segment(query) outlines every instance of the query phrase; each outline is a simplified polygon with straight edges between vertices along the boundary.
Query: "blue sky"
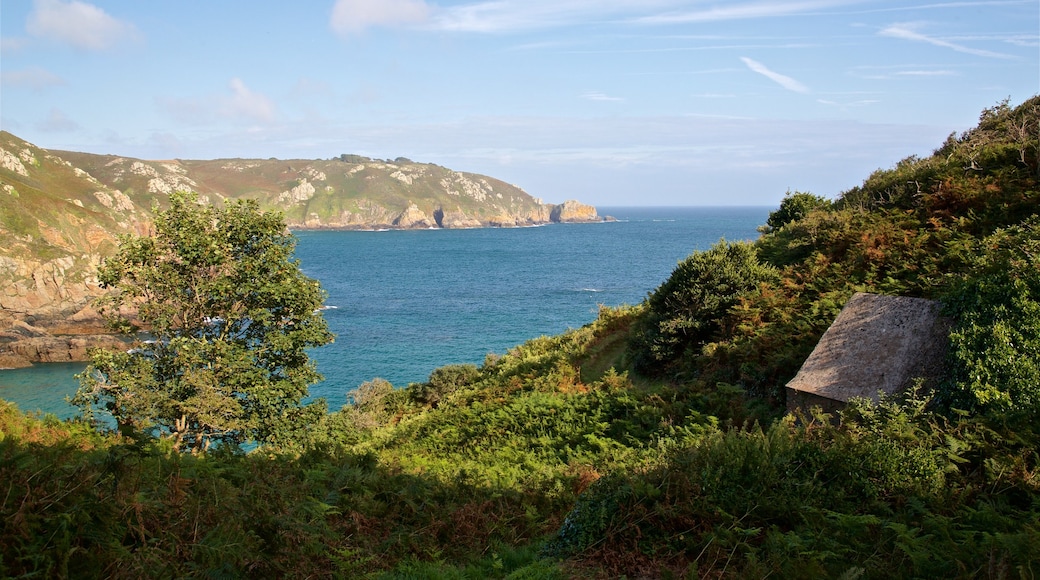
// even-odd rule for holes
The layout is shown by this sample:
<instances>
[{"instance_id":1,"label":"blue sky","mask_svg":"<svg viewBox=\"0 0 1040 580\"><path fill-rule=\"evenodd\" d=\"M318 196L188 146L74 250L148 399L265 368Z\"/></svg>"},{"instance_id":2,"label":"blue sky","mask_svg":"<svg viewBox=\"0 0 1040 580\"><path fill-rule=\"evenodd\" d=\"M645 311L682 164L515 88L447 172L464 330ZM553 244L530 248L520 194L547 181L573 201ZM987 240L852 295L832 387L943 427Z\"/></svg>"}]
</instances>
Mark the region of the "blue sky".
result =
<instances>
[{"instance_id":1,"label":"blue sky","mask_svg":"<svg viewBox=\"0 0 1040 580\"><path fill-rule=\"evenodd\" d=\"M788 189L833 196L909 155L929 155L949 134L973 127L981 110L1008 98L1014 105L1040 92L1040 7L1038 0L949 1L825 0L324 0L279 1L147 0L3 0L0 10L1 127L42 147L158 159L206 159L226 157L330 158L346 152L381 158L403 157L500 178L552 203L574 198L597 205L776 205Z\"/></svg>"}]
</instances>

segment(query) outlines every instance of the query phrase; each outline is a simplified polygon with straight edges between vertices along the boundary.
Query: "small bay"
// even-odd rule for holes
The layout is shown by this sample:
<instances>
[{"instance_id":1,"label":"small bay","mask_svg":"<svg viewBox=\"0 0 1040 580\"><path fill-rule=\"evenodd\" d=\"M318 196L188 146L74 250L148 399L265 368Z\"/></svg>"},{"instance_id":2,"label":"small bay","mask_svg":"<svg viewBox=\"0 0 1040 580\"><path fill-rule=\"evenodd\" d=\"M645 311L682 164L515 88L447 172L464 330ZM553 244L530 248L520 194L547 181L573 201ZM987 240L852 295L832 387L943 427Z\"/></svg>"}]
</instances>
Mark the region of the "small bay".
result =
<instances>
[{"instance_id":1,"label":"small bay","mask_svg":"<svg viewBox=\"0 0 1040 580\"><path fill-rule=\"evenodd\" d=\"M296 254L305 273L319 280L328 293L326 317L337 341L312 353L325 380L311 388L311 396L327 398L330 409L338 409L359 384L378 376L400 386L426 379L434 368L452 363L481 363L488 353L501 353L533 337L558 334L594 320L600 305L636 304L667 279L679 260L720 240L755 240L772 207L704 207L600 208L600 215L611 215L618 221L587 224L558 224L529 228L399 231L299 231ZM37 410L67 417L76 413L63 399L77 388L73 375L84 367L80 364L46 364L27 369L0 371L0 395L28 411Z\"/></svg>"}]
</instances>

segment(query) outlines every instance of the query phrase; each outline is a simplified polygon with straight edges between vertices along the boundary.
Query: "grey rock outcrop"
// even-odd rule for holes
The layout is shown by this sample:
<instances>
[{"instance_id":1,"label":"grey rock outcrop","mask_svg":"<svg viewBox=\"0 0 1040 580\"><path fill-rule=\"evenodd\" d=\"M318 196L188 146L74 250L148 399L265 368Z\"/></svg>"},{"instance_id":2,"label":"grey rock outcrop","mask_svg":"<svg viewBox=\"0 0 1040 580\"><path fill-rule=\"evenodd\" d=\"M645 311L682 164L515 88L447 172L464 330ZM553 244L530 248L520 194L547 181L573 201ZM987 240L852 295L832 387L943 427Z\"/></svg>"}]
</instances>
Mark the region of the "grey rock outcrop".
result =
<instances>
[{"instance_id":1,"label":"grey rock outcrop","mask_svg":"<svg viewBox=\"0 0 1040 580\"><path fill-rule=\"evenodd\" d=\"M941 373L948 342L950 322L939 315L940 305L934 301L918 298L856 293L850 299L787 387L788 410L818 405L828 412L839 410L852 398L865 398L877 400L879 393L889 395L897 393L911 385L916 379L935 380Z\"/></svg>"}]
</instances>

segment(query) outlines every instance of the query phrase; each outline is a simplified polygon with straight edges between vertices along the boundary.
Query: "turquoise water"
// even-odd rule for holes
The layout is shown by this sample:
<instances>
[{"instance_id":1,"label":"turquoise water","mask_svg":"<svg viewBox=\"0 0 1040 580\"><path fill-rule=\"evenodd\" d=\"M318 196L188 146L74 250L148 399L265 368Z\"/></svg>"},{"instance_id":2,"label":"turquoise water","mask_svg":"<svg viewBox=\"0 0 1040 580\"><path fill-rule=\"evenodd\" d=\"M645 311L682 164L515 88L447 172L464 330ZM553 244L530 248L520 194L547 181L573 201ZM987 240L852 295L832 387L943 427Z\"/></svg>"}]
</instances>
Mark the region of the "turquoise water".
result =
<instances>
[{"instance_id":1,"label":"turquoise water","mask_svg":"<svg viewBox=\"0 0 1040 580\"><path fill-rule=\"evenodd\" d=\"M333 410L344 404L346 395L364 381L380 376L398 386L425 380L433 369L451 363L481 363L487 353L500 353L529 339L577 328L595 319L599 305L637 304L668 277L679 260L722 239L754 239L772 207L734 208L598 208L601 215L612 215L619 221L593 224L560 224L533 228L360 232L328 231L298 232L297 254L305 273L321 281L328 294L326 316L337 342L312 352L326 380L310 388L312 396L325 397ZM75 412L63 399L77 387L73 376L83 365L38 365L30 370L0 371L0 397L15 401L24 410L40 410L66 417Z\"/></svg>"}]
</instances>

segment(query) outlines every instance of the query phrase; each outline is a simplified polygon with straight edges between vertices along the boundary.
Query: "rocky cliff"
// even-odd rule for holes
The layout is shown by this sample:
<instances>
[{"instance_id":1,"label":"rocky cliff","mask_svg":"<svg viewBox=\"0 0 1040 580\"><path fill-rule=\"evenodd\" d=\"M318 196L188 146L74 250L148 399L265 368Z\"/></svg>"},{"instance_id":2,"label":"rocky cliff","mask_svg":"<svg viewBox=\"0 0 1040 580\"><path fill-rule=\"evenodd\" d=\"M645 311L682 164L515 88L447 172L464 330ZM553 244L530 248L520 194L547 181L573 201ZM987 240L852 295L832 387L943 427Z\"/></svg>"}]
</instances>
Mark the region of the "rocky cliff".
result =
<instances>
[{"instance_id":1,"label":"rocky cliff","mask_svg":"<svg viewBox=\"0 0 1040 580\"><path fill-rule=\"evenodd\" d=\"M162 197L176 190L190 189L199 193L204 200L217 203L224 199L247 197L259 200L264 208L282 211L289 226L295 229L399 229L508 227L572 221L597 220L595 209L572 200L560 205L546 204L517 187L486 176L455 171L433 164L416 163L406 159L376 160L350 154L328 160L266 160L246 159L147 161L119 157L70 152L56 152L108 188L132 199L162 204Z\"/></svg>"},{"instance_id":2,"label":"rocky cliff","mask_svg":"<svg viewBox=\"0 0 1040 580\"><path fill-rule=\"evenodd\" d=\"M195 190L206 203L242 198L257 199L264 209L281 211L291 229L402 229L511 227L560 222L599 221L595 208L571 200L560 205L547 204L518 188L493 178L399 158L392 161L347 155L327 160L234 159L149 161L116 156L41 149L7 132L0 132L0 368L26 365L32 362L84 360L87 346L113 340L90 303L102 292L95 277L97 266L116 249L119 235L148 233L154 207L164 207L169 194L178 190Z\"/></svg>"}]
</instances>

